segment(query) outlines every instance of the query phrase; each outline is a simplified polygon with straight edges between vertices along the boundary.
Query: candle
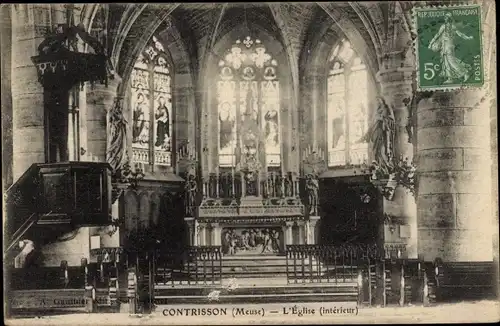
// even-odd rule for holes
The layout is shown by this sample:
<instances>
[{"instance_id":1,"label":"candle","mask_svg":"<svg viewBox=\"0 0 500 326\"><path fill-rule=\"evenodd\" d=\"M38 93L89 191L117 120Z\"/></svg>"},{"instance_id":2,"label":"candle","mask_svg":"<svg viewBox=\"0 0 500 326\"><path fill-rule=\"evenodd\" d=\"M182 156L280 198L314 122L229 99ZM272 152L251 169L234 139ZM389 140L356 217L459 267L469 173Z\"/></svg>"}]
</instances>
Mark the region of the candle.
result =
<instances>
[{"instance_id":1,"label":"candle","mask_svg":"<svg viewBox=\"0 0 500 326\"><path fill-rule=\"evenodd\" d=\"M231 195L234 199L235 195L235 175L234 162L232 162L231 169ZM232 160L234 160L234 156L232 156Z\"/></svg>"}]
</instances>

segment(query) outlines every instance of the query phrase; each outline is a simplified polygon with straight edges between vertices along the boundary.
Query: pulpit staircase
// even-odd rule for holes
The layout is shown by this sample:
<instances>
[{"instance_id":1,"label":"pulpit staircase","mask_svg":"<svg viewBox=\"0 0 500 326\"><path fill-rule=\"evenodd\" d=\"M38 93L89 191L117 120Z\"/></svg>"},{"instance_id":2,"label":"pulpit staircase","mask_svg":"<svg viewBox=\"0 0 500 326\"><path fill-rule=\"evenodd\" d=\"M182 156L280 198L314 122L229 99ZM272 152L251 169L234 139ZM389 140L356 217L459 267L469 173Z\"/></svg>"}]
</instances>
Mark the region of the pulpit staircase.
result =
<instances>
[{"instance_id":1,"label":"pulpit staircase","mask_svg":"<svg viewBox=\"0 0 500 326\"><path fill-rule=\"evenodd\" d=\"M110 167L107 163L75 162L60 163L34 164L6 191L6 228L7 245L4 249L5 254L10 253L16 246L19 240L29 239L37 244L44 244L55 240L60 236L81 226L99 226L111 224L111 188Z\"/></svg>"},{"instance_id":2,"label":"pulpit staircase","mask_svg":"<svg viewBox=\"0 0 500 326\"><path fill-rule=\"evenodd\" d=\"M103 226L111 223L111 167L106 163L82 162L33 164L16 182L7 189L5 199L6 211L4 259L6 268L6 290L9 294L8 313L34 311L40 308L40 302L54 302L54 298L83 298L86 276L83 263L72 267L61 256L61 266L48 267L35 258L29 268L19 268L15 266L15 257L21 252L18 243L22 240L32 240L36 253L45 245L59 241L61 237L83 226ZM79 308L85 308L84 303Z\"/></svg>"}]
</instances>

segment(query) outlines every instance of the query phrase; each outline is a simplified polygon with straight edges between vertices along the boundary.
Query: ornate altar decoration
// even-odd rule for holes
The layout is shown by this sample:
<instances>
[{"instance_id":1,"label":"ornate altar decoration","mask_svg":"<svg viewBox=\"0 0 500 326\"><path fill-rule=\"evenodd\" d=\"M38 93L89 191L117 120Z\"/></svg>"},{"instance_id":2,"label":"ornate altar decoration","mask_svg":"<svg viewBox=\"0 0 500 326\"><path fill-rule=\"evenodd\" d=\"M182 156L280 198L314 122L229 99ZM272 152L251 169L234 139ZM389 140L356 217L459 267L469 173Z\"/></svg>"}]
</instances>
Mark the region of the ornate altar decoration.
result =
<instances>
[{"instance_id":1,"label":"ornate altar decoration","mask_svg":"<svg viewBox=\"0 0 500 326\"><path fill-rule=\"evenodd\" d=\"M196 151L194 146L189 143L177 150L177 165L176 163L177 174L197 175L198 159Z\"/></svg>"},{"instance_id":2,"label":"ornate altar decoration","mask_svg":"<svg viewBox=\"0 0 500 326\"><path fill-rule=\"evenodd\" d=\"M302 168L302 173L305 177L305 175L312 174L318 177L327 170L327 164L325 158L324 151L320 148L310 146L303 151Z\"/></svg>"},{"instance_id":3,"label":"ornate altar decoration","mask_svg":"<svg viewBox=\"0 0 500 326\"><path fill-rule=\"evenodd\" d=\"M216 138L218 142L217 149L209 154L217 156L217 163L214 157L208 157L207 161L214 162L203 167L203 179L199 190L203 198L199 207L196 222L215 233L215 237L221 236L222 228L230 226L233 230L243 228L250 234L251 229L262 229L262 224L281 230L287 224L304 221L304 208L299 197L299 181L296 173L284 169L294 170L288 160L283 157L286 147L282 132L286 120L281 120L284 109L282 99L278 60L269 53L261 40L248 35L236 40L225 52L220 54L220 59L217 63L218 76L215 95L217 115L218 135L203 135L204 140L207 144ZM206 129L215 127L214 119L206 119ZM237 235L233 240L239 243L245 236ZM235 250L242 251L241 246L236 245ZM207 151L207 145L202 145L202 150Z\"/></svg>"}]
</instances>

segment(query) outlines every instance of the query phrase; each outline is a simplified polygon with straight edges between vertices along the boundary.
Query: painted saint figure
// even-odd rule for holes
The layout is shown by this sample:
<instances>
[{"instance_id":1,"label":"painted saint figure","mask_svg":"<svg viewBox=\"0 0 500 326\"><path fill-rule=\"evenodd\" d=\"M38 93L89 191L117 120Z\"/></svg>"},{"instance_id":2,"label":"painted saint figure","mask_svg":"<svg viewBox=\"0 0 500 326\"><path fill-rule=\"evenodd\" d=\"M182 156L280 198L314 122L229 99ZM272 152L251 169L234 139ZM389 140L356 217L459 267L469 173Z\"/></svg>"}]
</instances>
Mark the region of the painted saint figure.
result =
<instances>
[{"instance_id":1,"label":"painted saint figure","mask_svg":"<svg viewBox=\"0 0 500 326\"><path fill-rule=\"evenodd\" d=\"M144 142L141 136L146 125L146 120L149 118L145 116L144 107L146 103L144 95L142 93L138 93L135 107L133 111L133 120L132 133L133 143L144 143Z\"/></svg>"},{"instance_id":2,"label":"painted saint figure","mask_svg":"<svg viewBox=\"0 0 500 326\"><path fill-rule=\"evenodd\" d=\"M266 148L274 153L277 152L276 147L279 146L279 137L278 118L278 114L276 110L271 110L266 113L264 117L265 121Z\"/></svg>"},{"instance_id":3,"label":"painted saint figure","mask_svg":"<svg viewBox=\"0 0 500 326\"><path fill-rule=\"evenodd\" d=\"M228 148L232 149L232 145L234 142L234 132L235 120L232 114L231 109L231 105L227 102L222 104L219 111L220 133L220 148L223 149Z\"/></svg>"},{"instance_id":4,"label":"painted saint figure","mask_svg":"<svg viewBox=\"0 0 500 326\"><path fill-rule=\"evenodd\" d=\"M440 75L447 80L444 81L445 84L453 83L455 79L462 79L464 83L469 79L470 75L471 65L465 63L456 57L455 54L456 45L454 41L455 37L457 36L465 40L471 40L473 36L468 36L458 30L457 27L452 20L452 13L447 13L445 17L445 22L439 29L438 33L433 38L430 42L428 48L435 52L439 52L441 56L441 70Z\"/></svg>"},{"instance_id":5,"label":"painted saint figure","mask_svg":"<svg viewBox=\"0 0 500 326\"><path fill-rule=\"evenodd\" d=\"M345 148L345 133L344 129L345 119L344 110L341 104L337 102L337 108L335 112L335 116L332 121L332 148L337 150L341 150Z\"/></svg>"},{"instance_id":6,"label":"painted saint figure","mask_svg":"<svg viewBox=\"0 0 500 326\"><path fill-rule=\"evenodd\" d=\"M157 125L155 147L161 147L166 146L170 138L170 133L169 126L170 128L169 122L170 123L169 111L166 105L166 101L164 97L160 96L158 100L159 101L159 105L156 111L155 116L156 121Z\"/></svg>"}]
</instances>

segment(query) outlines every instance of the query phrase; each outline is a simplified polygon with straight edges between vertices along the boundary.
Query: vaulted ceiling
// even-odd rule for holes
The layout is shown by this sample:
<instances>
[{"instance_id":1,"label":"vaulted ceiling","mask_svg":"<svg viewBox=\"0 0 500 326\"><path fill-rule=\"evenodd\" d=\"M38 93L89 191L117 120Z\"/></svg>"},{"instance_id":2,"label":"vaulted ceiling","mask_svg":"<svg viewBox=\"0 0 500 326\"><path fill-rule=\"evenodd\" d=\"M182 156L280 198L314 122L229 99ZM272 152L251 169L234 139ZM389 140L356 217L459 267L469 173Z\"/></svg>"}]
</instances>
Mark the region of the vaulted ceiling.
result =
<instances>
[{"instance_id":1,"label":"vaulted ceiling","mask_svg":"<svg viewBox=\"0 0 500 326\"><path fill-rule=\"evenodd\" d=\"M298 61L302 52L308 43L308 39L323 31L328 32L323 26L335 26L344 34L354 33L363 39L365 46L371 49L370 53L379 57L383 54L381 50L386 44L391 22L388 18L395 7L408 6L408 3L338 2L298 3L186 3L140 4L109 4L109 28L111 58L122 64L123 56L133 56L140 41L151 36L156 30L167 29L174 25L191 58L203 59L212 46L222 37L237 26L243 25L251 31L257 28L264 29L282 43L290 51L289 56Z\"/></svg>"},{"instance_id":2,"label":"vaulted ceiling","mask_svg":"<svg viewBox=\"0 0 500 326\"><path fill-rule=\"evenodd\" d=\"M256 29L264 30L282 43L293 66L297 66L301 59L314 45L311 40L327 33L334 33L358 39L357 44L366 48L366 54L370 56L374 63L378 66L385 50L393 47L396 22L406 26L405 32L409 34L409 14L412 2L393 1L395 2L354 2L266 3L192 3L120 4L96 5L107 11L108 48L113 62L117 65L117 71L122 72L137 56L146 41L155 33L165 33L169 30L176 30L168 33L168 41L181 42L189 58L197 65L201 64L218 40L238 26L244 26L250 33Z\"/></svg>"}]
</instances>

